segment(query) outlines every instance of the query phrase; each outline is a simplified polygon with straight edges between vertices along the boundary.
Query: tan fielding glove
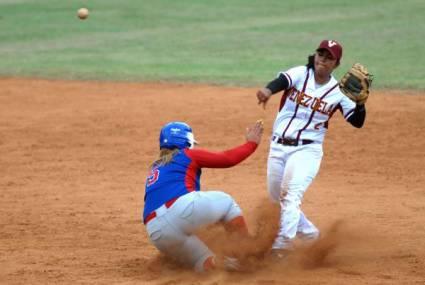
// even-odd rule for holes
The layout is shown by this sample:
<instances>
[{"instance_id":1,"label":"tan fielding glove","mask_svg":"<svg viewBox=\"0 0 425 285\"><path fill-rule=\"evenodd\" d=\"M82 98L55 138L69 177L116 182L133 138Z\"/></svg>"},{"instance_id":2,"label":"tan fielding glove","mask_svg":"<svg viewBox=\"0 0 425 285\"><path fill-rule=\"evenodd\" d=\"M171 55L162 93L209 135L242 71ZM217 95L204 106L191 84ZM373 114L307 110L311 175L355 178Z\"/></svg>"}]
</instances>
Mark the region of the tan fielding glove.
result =
<instances>
[{"instance_id":1,"label":"tan fielding glove","mask_svg":"<svg viewBox=\"0 0 425 285\"><path fill-rule=\"evenodd\" d=\"M341 79L339 83L339 87L342 92L348 97L359 105L363 104L368 100L369 92L373 78L373 75L369 74L369 73L365 67L359 63L355 63L344 75Z\"/></svg>"}]
</instances>

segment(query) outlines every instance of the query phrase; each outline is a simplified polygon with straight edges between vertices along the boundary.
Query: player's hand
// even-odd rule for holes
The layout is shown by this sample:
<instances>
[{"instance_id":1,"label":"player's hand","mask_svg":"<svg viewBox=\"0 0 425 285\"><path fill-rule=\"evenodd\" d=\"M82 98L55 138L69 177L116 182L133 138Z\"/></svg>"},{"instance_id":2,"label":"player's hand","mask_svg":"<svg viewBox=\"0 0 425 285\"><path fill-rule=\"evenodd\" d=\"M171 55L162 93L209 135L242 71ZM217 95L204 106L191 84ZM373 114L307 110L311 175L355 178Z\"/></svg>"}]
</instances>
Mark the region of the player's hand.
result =
<instances>
[{"instance_id":1,"label":"player's hand","mask_svg":"<svg viewBox=\"0 0 425 285\"><path fill-rule=\"evenodd\" d=\"M258 120L254 125L247 128L246 133L246 140L249 141L254 142L258 144L260 143L262 135L264 130L263 126L263 122L262 120Z\"/></svg>"},{"instance_id":2,"label":"player's hand","mask_svg":"<svg viewBox=\"0 0 425 285\"><path fill-rule=\"evenodd\" d=\"M258 104L261 105L259 104L263 105L264 110L265 109L267 102L272 94L271 90L268 90L270 89L264 87L259 90L258 90L256 95L258 100Z\"/></svg>"}]
</instances>

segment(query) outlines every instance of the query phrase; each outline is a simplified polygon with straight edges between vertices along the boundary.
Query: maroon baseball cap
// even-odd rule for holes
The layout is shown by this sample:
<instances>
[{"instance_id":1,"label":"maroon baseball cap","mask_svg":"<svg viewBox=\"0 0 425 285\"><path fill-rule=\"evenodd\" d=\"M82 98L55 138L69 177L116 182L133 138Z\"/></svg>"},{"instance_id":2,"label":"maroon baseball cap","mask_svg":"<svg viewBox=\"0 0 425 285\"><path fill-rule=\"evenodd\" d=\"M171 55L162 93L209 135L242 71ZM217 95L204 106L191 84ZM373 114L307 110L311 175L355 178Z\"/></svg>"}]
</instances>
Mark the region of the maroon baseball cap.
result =
<instances>
[{"instance_id":1,"label":"maroon baseball cap","mask_svg":"<svg viewBox=\"0 0 425 285\"><path fill-rule=\"evenodd\" d=\"M325 49L326 50L339 62L342 57L342 47L337 41L333 40L323 40L320 44L318 48L315 50L317 51Z\"/></svg>"}]
</instances>

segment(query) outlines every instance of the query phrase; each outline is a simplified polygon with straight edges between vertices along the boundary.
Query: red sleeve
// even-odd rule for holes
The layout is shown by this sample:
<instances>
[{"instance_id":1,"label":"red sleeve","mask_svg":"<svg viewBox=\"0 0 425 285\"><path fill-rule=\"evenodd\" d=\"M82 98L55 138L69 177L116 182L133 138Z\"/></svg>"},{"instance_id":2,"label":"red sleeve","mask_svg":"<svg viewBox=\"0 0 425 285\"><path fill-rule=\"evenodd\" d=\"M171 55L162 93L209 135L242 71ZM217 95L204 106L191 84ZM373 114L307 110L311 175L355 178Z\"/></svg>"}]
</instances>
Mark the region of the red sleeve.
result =
<instances>
[{"instance_id":1,"label":"red sleeve","mask_svg":"<svg viewBox=\"0 0 425 285\"><path fill-rule=\"evenodd\" d=\"M216 168L225 168L234 166L241 162L253 153L256 149L258 145L254 142L247 142L247 143L226 151L220 152L211 152L206 150L198 149L185 149L186 155L192 159L199 167Z\"/></svg>"}]
</instances>

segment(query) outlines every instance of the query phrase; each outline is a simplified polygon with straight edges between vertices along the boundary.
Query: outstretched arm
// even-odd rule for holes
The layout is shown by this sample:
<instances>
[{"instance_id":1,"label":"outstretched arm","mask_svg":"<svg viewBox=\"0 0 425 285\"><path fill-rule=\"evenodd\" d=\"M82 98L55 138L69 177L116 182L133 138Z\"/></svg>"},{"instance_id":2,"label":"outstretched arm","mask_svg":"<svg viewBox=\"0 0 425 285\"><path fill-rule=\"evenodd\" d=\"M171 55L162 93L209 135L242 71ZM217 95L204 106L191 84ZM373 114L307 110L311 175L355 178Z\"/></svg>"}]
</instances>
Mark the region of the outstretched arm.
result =
<instances>
[{"instance_id":1,"label":"outstretched arm","mask_svg":"<svg viewBox=\"0 0 425 285\"><path fill-rule=\"evenodd\" d=\"M258 104L263 104L264 109L271 95L288 88L290 83L289 82L287 78L287 77L282 74L280 74L277 78L268 83L265 87L258 90L256 96L257 94Z\"/></svg>"},{"instance_id":2,"label":"outstretched arm","mask_svg":"<svg viewBox=\"0 0 425 285\"><path fill-rule=\"evenodd\" d=\"M229 150L221 152L213 152L205 150L199 149L189 149L185 150L186 154L193 160L194 160L199 167L216 168L226 168L231 167L241 162L254 152L257 147L257 144L253 142L247 142L244 144Z\"/></svg>"},{"instance_id":3,"label":"outstretched arm","mask_svg":"<svg viewBox=\"0 0 425 285\"><path fill-rule=\"evenodd\" d=\"M234 166L241 162L253 153L256 149L261 140L263 129L262 122L257 122L254 126L248 129L247 128L246 137L247 142L241 145L226 151L220 152L213 152L205 150L199 149L186 149L185 152L190 158L194 160L196 164L200 167L217 168L226 168Z\"/></svg>"}]
</instances>

